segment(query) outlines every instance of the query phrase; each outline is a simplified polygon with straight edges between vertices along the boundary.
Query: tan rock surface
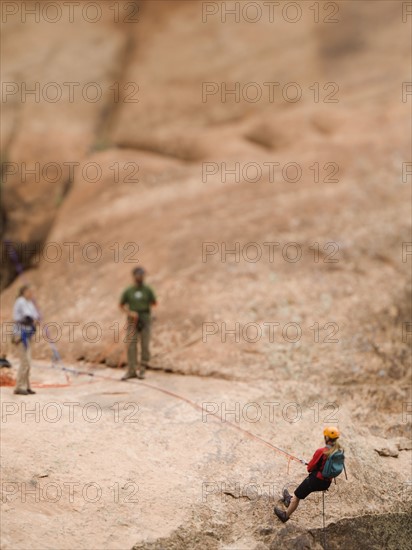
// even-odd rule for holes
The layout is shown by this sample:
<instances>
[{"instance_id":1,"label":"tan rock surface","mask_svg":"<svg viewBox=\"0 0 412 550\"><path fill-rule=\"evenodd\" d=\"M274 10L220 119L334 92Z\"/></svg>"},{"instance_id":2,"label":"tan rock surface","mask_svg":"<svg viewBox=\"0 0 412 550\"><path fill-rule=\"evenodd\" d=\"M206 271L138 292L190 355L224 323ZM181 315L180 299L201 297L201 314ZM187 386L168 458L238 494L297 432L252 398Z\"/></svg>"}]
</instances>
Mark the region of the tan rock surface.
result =
<instances>
[{"instance_id":1,"label":"tan rock surface","mask_svg":"<svg viewBox=\"0 0 412 550\"><path fill-rule=\"evenodd\" d=\"M211 17L202 23L202 2L139 2L139 23L117 25L107 16L98 24L76 26L76 40L69 40L74 27L62 22L59 26L11 25L5 49L16 46L15 61L6 68L6 78L33 78L33 50L41 78L93 79L105 86L114 81L139 84L138 103L106 101L95 105L6 105L5 141L9 161L69 159L80 163L69 189L56 204L57 186L5 182L6 238L30 243L47 239L42 254L25 262L33 267L25 275L35 286L37 300L66 366L98 372L102 379L52 371L44 326L35 345L33 375L41 414L49 403L97 403L103 410L100 422L87 422L82 415L71 424L66 413L60 421L21 422L22 402L5 386L0 393L12 411L3 425L4 442L11 451L4 459L3 482L17 483L18 491L4 502L3 549L46 548L226 549L321 548L322 503L318 496L309 498L285 527L273 519L272 509L285 482L291 490L304 476L303 467L284 458L220 422L203 422L200 410L148 386L118 383L121 371L101 367L125 364L123 321L116 304L136 261L145 266L159 297L154 327L153 358L148 382L200 403L216 403L219 409L258 403L265 412L256 424L242 417L236 424L295 455L307 458L321 442L322 425L336 421L342 430L350 480L338 479L337 492L326 496L329 548L407 548L408 533L404 514L410 509L410 333L410 261L402 244L410 242L410 180L401 173L410 156L409 121L410 106L402 101L402 83L410 78L409 25L402 23L402 2L338 2L341 24L314 23L307 3L301 3L303 18L293 25L279 18L255 24ZM221 101L219 92L202 102L202 83L262 83L270 81L297 82L303 90L302 101ZM49 480L66 491L59 503L22 501L21 485L44 487ZM73 503L63 483L78 482L81 488L94 481L104 490L100 502L87 502L77 486ZM112 421L114 403L138 403L139 424ZM7 325L21 276L2 293L2 346ZM314 102L311 87L317 81L323 98L328 81L339 85L338 103ZM138 485L138 504L124 501L127 482ZM249 483L271 491L250 499ZM303 170L300 180L293 182L288 162ZM301 409L302 417L294 423L281 413ZM280 402L272 420L263 404L267 402ZM119 482L122 498L113 503L113 484ZM238 248L238 257L221 255L225 247ZM94 183L86 166L102 169ZM203 500L205 482L218 489ZM303 256L295 262L289 260L295 249L294 242ZM386 448L395 456L381 456L374 450ZM225 328L238 330L238 338L224 334ZM314 181L314 163L319 163L319 181ZM241 172L223 177L224 167ZM263 255L257 262L250 259L256 249ZM267 323L278 323L272 338ZM262 331L255 343L253 329Z\"/></svg>"}]
</instances>

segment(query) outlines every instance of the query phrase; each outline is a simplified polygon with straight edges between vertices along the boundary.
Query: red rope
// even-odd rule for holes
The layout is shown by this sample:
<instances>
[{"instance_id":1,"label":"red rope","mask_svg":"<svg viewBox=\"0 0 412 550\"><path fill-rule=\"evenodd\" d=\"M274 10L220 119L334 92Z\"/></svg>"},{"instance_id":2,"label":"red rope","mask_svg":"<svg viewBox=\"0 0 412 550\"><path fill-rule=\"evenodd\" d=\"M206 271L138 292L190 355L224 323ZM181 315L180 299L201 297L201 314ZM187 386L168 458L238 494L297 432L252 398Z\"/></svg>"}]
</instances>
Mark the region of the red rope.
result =
<instances>
[{"instance_id":1,"label":"red rope","mask_svg":"<svg viewBox=\"0 0 412 550\"><path fill-rule=\"evenodd\" d=\"M288 457L288 463L291 459L301 463L304 463L304 461L285 451L273 445L262 438L235 424L229 421L225 421L225 423L229 424L232 428L236 429L252 439L258 441L278 453ZM144 382L139 382L139 385L143 385L150 388L154 389L163 393L171 396L183 401L189 404L193 407L201 411L212 415L221 421L217 413L207 411L201 406L189 399L173 392L151 384Z\"/></svg>"},{"instance_id":2,"label":"red rope","mask_svg":"<svg viewBox=\"0 0 412 550\"><path fill-rule=\"evenodd\" d=\"M224 421L230 426L249 438L259 442L281 455L285 456L288 460L288 473L289 471L289 465L291 460L301 463L305 463L305 461L270 443L259 436L229 421ZM146 382L138 381L139 386L144 386L160 392L180 400L188 404L199 411L204 412L211 415L221 422L221 418L217 414L206 410L195 402L185 397L174 392ZM94 379L99 378L103 380L116 381L120 380L105 375L80 371L73 369L68 369L74 374L92 376ZM65 385L51 385L48 387L68 387ZM55 367L46 367L49 368L57 368Z\"/></svg>"}]
</instances>

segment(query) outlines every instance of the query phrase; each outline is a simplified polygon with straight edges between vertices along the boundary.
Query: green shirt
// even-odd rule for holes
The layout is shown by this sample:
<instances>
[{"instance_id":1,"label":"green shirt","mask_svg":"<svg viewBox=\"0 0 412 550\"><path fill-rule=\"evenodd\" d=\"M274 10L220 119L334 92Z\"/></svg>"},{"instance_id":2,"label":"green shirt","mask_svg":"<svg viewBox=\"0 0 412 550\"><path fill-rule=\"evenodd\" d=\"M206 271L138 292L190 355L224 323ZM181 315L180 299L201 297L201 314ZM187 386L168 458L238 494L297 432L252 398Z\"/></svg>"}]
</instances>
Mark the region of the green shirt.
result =
<instances>
[{"instance_id":1,"label":"green shirt","mask_svg":"<svg viewBox=\"0 0 412 550\"><path fill-rule=\"evenodd\" d=\"M126 288L122 294L120 300L120 305L128 304L131 311L139 312L139 314L150 313L151 306L156 303L156 297L154 292L150 286L144 284L140 286L133 285Z\"/></svg>"}]
</instances>

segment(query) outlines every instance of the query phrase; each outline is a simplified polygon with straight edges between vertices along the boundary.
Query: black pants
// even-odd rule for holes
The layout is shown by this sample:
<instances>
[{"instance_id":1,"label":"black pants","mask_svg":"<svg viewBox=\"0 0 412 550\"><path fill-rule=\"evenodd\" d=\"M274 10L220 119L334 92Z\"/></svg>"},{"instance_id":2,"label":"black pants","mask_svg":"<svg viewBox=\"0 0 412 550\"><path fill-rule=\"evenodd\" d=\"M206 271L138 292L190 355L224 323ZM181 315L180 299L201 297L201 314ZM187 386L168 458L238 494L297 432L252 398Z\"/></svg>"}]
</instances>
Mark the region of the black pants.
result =
<instances>
[{"instance_id":1,"label":"black pants","mask_svg":"<svg viewBox=\"0 0 412 550\"><path fill-rule=\"evenodd\" d=\"M297 498L301 499L305 499L310 493L315 492L327 490L330 486L332 480L322 480L316 477L316 473L309 475L297 488L294 493Z\"/></svg>"}]
</instances>

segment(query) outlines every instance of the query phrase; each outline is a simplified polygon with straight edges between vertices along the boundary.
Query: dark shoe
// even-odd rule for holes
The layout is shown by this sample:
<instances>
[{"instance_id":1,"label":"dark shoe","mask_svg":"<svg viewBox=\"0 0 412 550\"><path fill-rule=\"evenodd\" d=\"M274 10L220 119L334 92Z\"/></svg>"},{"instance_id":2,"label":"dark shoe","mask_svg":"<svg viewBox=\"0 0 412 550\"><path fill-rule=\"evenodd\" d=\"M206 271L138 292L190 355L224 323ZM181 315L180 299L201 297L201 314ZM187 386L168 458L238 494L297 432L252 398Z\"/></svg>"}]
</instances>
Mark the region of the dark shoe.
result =
<instances>
[{"instance_id":1,"label":"dark shoe","mask_svg":"<svg viewBox=\"0 0 412 550\"><path fill-rule=\"evenodd\" d=\"M286 507L289 507L292 497L286 488L285 490L284 488L283 493L283 499L282 499Z\"/></svg>"},{"instance_id":2,"label":"dark shoe","mask_svg":"<svg viewBox=\"0 0 412 550\"><path fill-rule=\"evenodd\" d=\"M9 368L13 367L12 366L10 362L5 358L0 358L0 367Z\"/></svg>"},{"instance_id":3,"label":"dark shoe","mask_svg":"<svg viewBox=\"0 0 412 550\"><path fill-rule=\"evenodd\" d=\"M274 512L280 520L284 523L286 523L289 519L284 511L281 510L276 507L274 508Z\"/></svg>"},{"instance_id":4,"label":"dark shoe","mask_svg":"<svg viewBox=\"0 0 412 550\"><path fill-rule=\"evenodd\" d=\"M14 394L19 395L29 395L29 392L25 390L14 390Z\"/></svg>"},{"instance_id":5,"label":"dark shoe","mask_svg":"<svg viewBox=\"0 0 412 550\"><path fill-rule=\"evenodd\" d=\"M37 393L31 389L28 389L27 392L28 394L33 395Z\"/></svg>"},{"instance_id":6,"label":"dark shoe","mask_svg":"<svg viewBox=\"0 0 412 550\"><path fill-rule=\"evenodd\" d=\"M127 374L125 375L120 379L123 381L125 381L129 379L136 378L137 378L137 375L136 374L132 375Z\"/></svg>"},{"instance_id":7,"label":"dark shoe","mask_svg":"<svg viewBox=\"0 0 412 550\"><path fill-rule=\"evenodd\" d=\"M143 380L141 379L145 379L145 371L143 370L141 370L139 374L138 373L137 378Z\"/></svg>"}]
</instances>

